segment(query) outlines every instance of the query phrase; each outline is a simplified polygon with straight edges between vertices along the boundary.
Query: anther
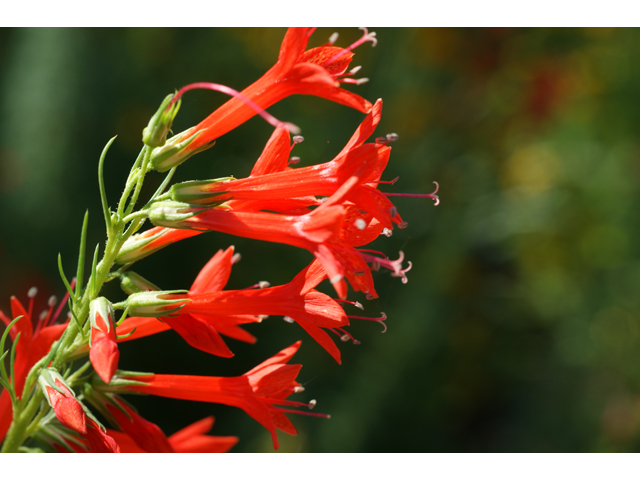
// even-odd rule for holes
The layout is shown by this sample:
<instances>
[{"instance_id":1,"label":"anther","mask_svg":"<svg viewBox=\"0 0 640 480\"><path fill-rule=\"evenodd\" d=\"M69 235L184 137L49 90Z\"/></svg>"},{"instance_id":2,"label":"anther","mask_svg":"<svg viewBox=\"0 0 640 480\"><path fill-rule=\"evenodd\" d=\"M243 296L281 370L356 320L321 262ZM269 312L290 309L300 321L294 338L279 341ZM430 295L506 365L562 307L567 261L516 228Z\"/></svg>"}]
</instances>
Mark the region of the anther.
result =
<instances>
[{"instance_id":1,"label":"anther","mask_svg":"<svg viewBox=\"0 0 640 480\"><path fill-rule=\"evenodd\" d=\"M364 275L366 273L362 270L357 270L353 272L354 276L359 277Z\"/></svg>"},{"instance_id":2,"label":"anther","mask_svg":"<svg viewBox=\"0 0 640 480\"><path fill-rule=\"evenodd\" d=\"M359 71L361 70L362 66L357 66L350 70L351 75L352 74L356 74Z\"/></svg>"},{"instance_id":3,"label":"anther","mask_svg":"<svg viewBox=\"0 0 640 480\"><path fill-rule=\"evenodd\" d=\"M361 85L366 83L369 82L369 78L365 77L362 78L358 79L357 79L355 83L357 85Z\"/></svg>"},{"instance_id":4,"label":"anther","mask_svg":"<svg viewBox=\"0 0 640 480\"><path fill-rule=\"evenodd\" d=\"M346 334L345 334L343 335L342 335L340 339L341 339L342 342L348 342L350 340L350 336Z\"/></svg>"},{"instance_id":5,"label":"anther","mask_svg":"<svg viewBox=\"0 0 640 480\"><path fill-rule=\"evenodd\" d=\"M364 306L359 302L357 300L354 304L355 307L361 310L364 310Z\"/></svg>"},{"instance_id":6,"label":"anther","mask_svg":"<svg viewBox=\"0 0 640 480\"><path fill-rule=\"evenodd\" d=\"M333 45L337 40L339 36L339 34L338 32L334 32L329 38L328 43L331 45Z\"/></svg>"},{"instance_id":7,"label":"anther","mask_svg":"<svg viewBox=\"0 0 640 480\"><path fill-rule=\"evenodd\" d=\"M293 388L295 394L296 393L300 393L305 391L305 388L302 386L297 386Z\"/></svg>"},{"instance_id":8,"label":"anther","mask_svg":"<svg viewBox=\"0 0 640 480\"><path fill-rule=\"evenodd\" d=\"M231 261L232 264L238 263L241 259L242 257L240 253L236 253L232 256Z\"/></svg>"},{"instance_id":9,"label":"anther","mask_svg":"<svg viewBox=\"0 0 640 480\"><path fill-rule=\"evenodd\" d=\"M283 318L285 322L289 323L293 323L295 322L293 318L286 316L283 317Z\"/></svg>"},{"instance_id":10,"label":"anther","mask_svg":"<svg viewBox=\"0 0 640 480\"><path fill-rule=\"evenodd\" d=\"M399 138L398 134L396 133L388 133L386 136L387 140L390 142L394 142L398 140Z\"/></svg>"},{"instance_id":11,"label":"anther","mask_svg":"<svg viewBox=\"0 0 640 480\"><path fill-rule=\"evenodd\" d=\"M377 261L373 261L371 265L371 270L374 271L379 271L381 266L379 262Z\"/></svg>"},{"instance_id":12,"label":"anther","mask_svg":"<svg viewBox=\"0 0 640 480\"><path fill-rule=\"evenodd\" d=\"M54 307L57 303L58 301L57 297L54 295L52 295L48 300L48 304L50 307Z\"/></svg>"},{"instance_id":13,"label":"anther","mask_svg":"<svg viewBox=\"0 0 640 480\"><path fill-rule=\"evenodd\" d=\"M304 137L300 135L296 135L292 137L292 139L294 144L299 144L303 142L304 141Z\"/></svg>"},{"instance_id":14,"label":"anther","mask_svg":"<svg viewBox=\"0 0 640 480\"><path fill-rule=\"evenodd\" d=\"M295 165L299 163L300 163L300 157L295 156L290 158L288 164L291 165Z\"/></svg>"},{"instance_id":15,"label":"anther","mask_svg":"<svg viewBox=\"0 0 640 480\"><path fill-rule=\"evenodd\" d=\"M386 144L388 141L386 137L381 137L383 136L375 138L375 143L378 144Z\"/></svg>"},{"instance_id":16,"label":"anther","mask_svg":"<svg viewBox=\"0 0 640 480\"><path fill-rule=\"evenodd\" d=\"M31 299L32 299L36 296L38 292L38 288L34 286L34 287L29 288L27 296Z\"/></svg>"},{"instance_id":17,"label":"anther","mask_svg":"<svg viewBox=\"0 0 640 480\"><path fill-rule=\"evenodd\" d=\"M366 299L369 300L374 300L375 298L372 294L368 293L366 295Z\"/></svg>"},{"instance_id":18,"label":"anther","mask_svg":"<svg viewBox=\"0 0 640 480\"><path fill-rule=\"evenodd\" d=\"M40 313L39 318L39 320L42 321L46 318L49 312L48 310L44 310Z\"/></svg>"},{"instance_id":19,"label":"anther","mask_svg":"<svg viewBox=\"0 0 640 480\"><path fill-rule=\"evenodd\" d=\"M363 230L365 229L367 224L366 223L364 219L360 218L359 218L355 220L354 224L358 230Z\"/></svg>"},{"instance_id":20,"label":"anther","mask_svg":"<svg viewBox=\"0 0 640 480\"><path fill-rule=\"evenodd\" d=\"M391 230L387 228L383 228L381 235L383 235L387 237L391 237L392 235L392 230Z\"/></svg>"},{"instance_id":21,"label":"anther","mask_svg":"<svg viewBox=\"0 0 640 480\"><path fill-rule=\"evenodd\" d=\"M408 227L408 222L404 221L402 221L396 226L400 229L404 229Z\"/></svg>"},{"instance_id":22,"label":"anther","mask_svg":"<svg viewBox=\"0 0 640 480\"><path fill-rule=\"evenodd\" d=\"M313 399L309 401L308 406L309 410L311 410L316 406L317 402L315 399Z\"/></svg>"},{"instance_id":23,"label":"anther","mask_svg":"<svg viewBox=\"0 0 640 480\"><path fill-rule=\"evenodd\" d=\"M259 285L259 288L269 288L271 286L270 282L266 281L260 281L258 285Z\"/></svg>"},{"instance_id":24,"label":"anther","mask_svg":"<svg viewBox=\"0 0 640 480\"><path fill-rule=\"evenodd\" d=\"M258 317L260 320L260 322L269 318L269 315L258 315Z\"/></svg>"},{"instance_id":25,"label":"anther","mask_svg":"<svg viewBox=\"0 0 640 480\"><path fill-rule=\"evenodd\" d=\"M73 315L71 311L70 311L68 312L67 313L67 318L70 319L71 319Z\"/></svg>"}]
</instances>

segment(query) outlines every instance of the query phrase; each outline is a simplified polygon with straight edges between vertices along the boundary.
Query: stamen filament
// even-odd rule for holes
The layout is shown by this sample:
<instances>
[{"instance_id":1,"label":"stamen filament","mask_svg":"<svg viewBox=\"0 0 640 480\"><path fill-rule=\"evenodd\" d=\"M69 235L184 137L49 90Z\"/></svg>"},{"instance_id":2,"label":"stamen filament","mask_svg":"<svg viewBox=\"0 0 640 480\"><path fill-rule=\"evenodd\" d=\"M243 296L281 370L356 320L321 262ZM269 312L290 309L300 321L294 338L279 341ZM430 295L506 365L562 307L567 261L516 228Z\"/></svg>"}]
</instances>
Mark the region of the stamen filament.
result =
<instances>
[{"instance_id":1,"label":"stamen filament","mask_svg":"<svg viewBox=\"0 0 640 480\"><path fill-rule=\"evenodd\" d=\"M266 121L272 126L284 128L294 134L300 133L300 128L293 124L288 122L282 122L270 114L244 95L232 88L219 84L207 82L197 82L183 87L177 92L167 107L168 110L182 95L188 91L196 89L207 89L223 93L239 99L251 108Z\"/></svg>"},{"instance_id":2,"label":"stamen filament","mask_svg":"<svg viewBox=\"0 0 640 480\"><path fill-rule=\"evenodd\" d=\"M376 32L369 33L367 27L359 27L364 33L362 37L358 40L332 57L322 65L326 67L335 61L345 53L350 51L354 49L360 45L368 41L371 41L374 47L377 44Z\"/></svg>"}]
</instances>

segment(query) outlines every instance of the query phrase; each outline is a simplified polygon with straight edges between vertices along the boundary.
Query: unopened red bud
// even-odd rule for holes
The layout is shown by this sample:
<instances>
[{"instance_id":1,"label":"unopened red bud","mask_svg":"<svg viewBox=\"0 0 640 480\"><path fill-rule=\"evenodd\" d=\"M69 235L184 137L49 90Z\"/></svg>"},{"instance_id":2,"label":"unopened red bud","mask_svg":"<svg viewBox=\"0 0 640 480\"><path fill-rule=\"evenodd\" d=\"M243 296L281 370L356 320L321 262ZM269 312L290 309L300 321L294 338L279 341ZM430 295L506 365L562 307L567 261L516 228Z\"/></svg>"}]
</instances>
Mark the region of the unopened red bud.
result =
<instances>
[{"instance_id":1,"label":"unopened red bud","mask_svg":"<svg viewBox=\"0 0 640 480\"><path fill-rule=\"evenodd\" d=\"M53 409L58 420L66 427L83 434L87 434L86 417L82 406L75 397L75 395L65 382L61 375L54 369L47 368L42 370L38 379L40 385L47 401Z\"/></svg>"},{"instance_id":2,"label":"unopened red bud","mask_svg":"<svg viewBox=\"0 0 640 480\"><path fill-rule=\"evenodd\" d=\"M90 360L96 372L105 383L109 383L114 374L117 369L119 358L119 351L117 347L114 320L114 310L112 305L105 297L99 297L90 302L90 312L89 316L91 325L90 348Z\"/></svg>"}]
</instances>

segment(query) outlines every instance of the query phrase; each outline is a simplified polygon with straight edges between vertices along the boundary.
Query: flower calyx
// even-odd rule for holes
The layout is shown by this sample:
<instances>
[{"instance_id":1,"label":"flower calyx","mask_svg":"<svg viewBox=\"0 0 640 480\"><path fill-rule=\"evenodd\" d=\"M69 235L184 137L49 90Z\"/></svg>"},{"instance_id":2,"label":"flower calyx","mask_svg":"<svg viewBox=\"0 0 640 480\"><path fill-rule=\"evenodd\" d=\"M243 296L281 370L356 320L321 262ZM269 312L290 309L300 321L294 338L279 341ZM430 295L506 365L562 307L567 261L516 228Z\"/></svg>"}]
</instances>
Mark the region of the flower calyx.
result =
<instances>
[{"instance_id":1,"label":"flower calyx","mask_svg":"<svg viewBox=\"0 0 640 480\"><path fill-rule=\"evenodd\" d=\"M191 204L195 204L211 206L216 206L232 198L230 195L224 195L230 193L227 191L211 191L210 186L217 183L233 180L236 179L231 176L216 179L199 181L191 181L175 184L171 188L170 192L172 200L179 202L186 202Z\"/></svg>"},{"instance_id":2,"label":"flower calyx","mask_svg":"<svg viewBox=\"0 0 640 480\"><path fill-rule=\"evenodd\" d=\"M189 149L188 146L200 135L201 131L195 131L195 126L179 134L174 136L167 140L164 145L153 149L150 159L150 166L157 171L164 172L179 165L192 156L209 148L215 144L215 140L204 144L196 148Z\"/></svg>"},{"instance_id":3,"label":"flower calyx","mask_svg":"<svg viewBox=\"0 0 640 480\"><path fill-rule=\"evenodd\" d=\"M183 297L175 298L175 294L181 294L188 293L184 290L175 290L171 291L150 291L134 293L129 296L125 303L130 316L151 317L156 317L170 315L178 311L185 306L189 299Z\"/></svg>"},{"instance_id":4,"label":"flower calyx","mask_svg":"<svg viewBox=\"0 0 640 480\"><path fill-rule=\"evenodd\" d=\"M172 228L190 228L182 224L184 221L206 210L208 207L195 207L187 203L166 200L164 201L154 202L149 208L149 212L148 217L152 224L156 226L162 226Z\"/></svg>"},{"instance_id":5,"label":"flower calyx","mask_svg":"<svg viewBox=\"0 0 640 480\"><path fill-rule=\"evenodd\" d=\"M167 136L171 128L173 120L177 114L181 104L181 100L173 102L174 94L170 94L165 98L157 111L150 120L148 125L143 130L143 134L142 139L144 144L152 148L161 147L165 145Z\"/></svg>"}]
</instances>

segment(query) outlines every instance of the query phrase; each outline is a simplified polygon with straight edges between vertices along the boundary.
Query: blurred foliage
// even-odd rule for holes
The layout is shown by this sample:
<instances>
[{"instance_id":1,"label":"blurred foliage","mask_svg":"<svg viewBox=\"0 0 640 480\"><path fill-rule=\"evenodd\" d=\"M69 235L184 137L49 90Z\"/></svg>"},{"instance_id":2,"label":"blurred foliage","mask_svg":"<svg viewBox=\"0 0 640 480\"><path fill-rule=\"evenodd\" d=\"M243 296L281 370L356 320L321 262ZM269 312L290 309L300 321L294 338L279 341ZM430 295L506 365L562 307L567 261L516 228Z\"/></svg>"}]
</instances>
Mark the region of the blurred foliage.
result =
<instances>
[{"instance_id":1,"label":"blurred foliage","mask_svg":"<svg viewBox=\"0 0 640 480\"><path fill-rule=\"evenodd\" d=\"M301 337L303 346L296 359L304 365L299 379L308 389L298 399L318 398L317 410L332 414L332 420L294 417L300 436L280 435L283 451L631 451L640 449L640 270L638 217L640 161L640 31L620 29L381 29L378 47L359 46L354 61L372 81L354 89L370 100L382 97L385 103L379 134L398 132L386 178L400 177L392 191L429 193L440 182L441 206L419 199L393 199L410 227L375 243L392 257L401 249L414 266L407 285L381 272L375 277L381 299L366 303L367 314L387 313L389 331L380 336L378 325L355 321L351 330L362 345L342 344L344 363L340 367L298 327L273 317L250 329L260 340L255 346L229 341L236 356L228 361L193 350L172 332L122 345L121 368L162 373L238 375ZM24 299L29 286L38 285L44 297L62 291L55 258L60 251L67 270L73 271L83 210L91 210L89 242L104 241L96 178L98 154L111 136L119 134L106 162L107 190L113 202L139 149L142 129L166 93L194 81L214 81L241 90L274 63L284 29L0 29L0 288L4 310L12 293ZM164 288L186 288L213 252L234 243L244 259L235 267L228 288L242 288L264 279L276 284L287 282L312 259L306 250L209 233L178 244L136 265L136 270ZM299 124L307 141L295 148L304 166L333 159L364 115L315 97L292 97L269 109L276 117ZM271 451L269 434L239 409L141 396L131 399L143 414L169 433L211 413L217 418L213 434L241 436L235 451ZM247 175L273 129L257 117L220 139L215 147L179 167L176 180ZM175 126L177 132L195 124L225 100L219 93L192 91L186 96ZM360 36L356 29L342 29L339 44L345 46ZM312 46L324 43L333 30L320 29L312 38ZM149 194L162 177L150 176ZM108 286L113 299L122 297L116 286Z\"/></svg>"}]
</instances>

